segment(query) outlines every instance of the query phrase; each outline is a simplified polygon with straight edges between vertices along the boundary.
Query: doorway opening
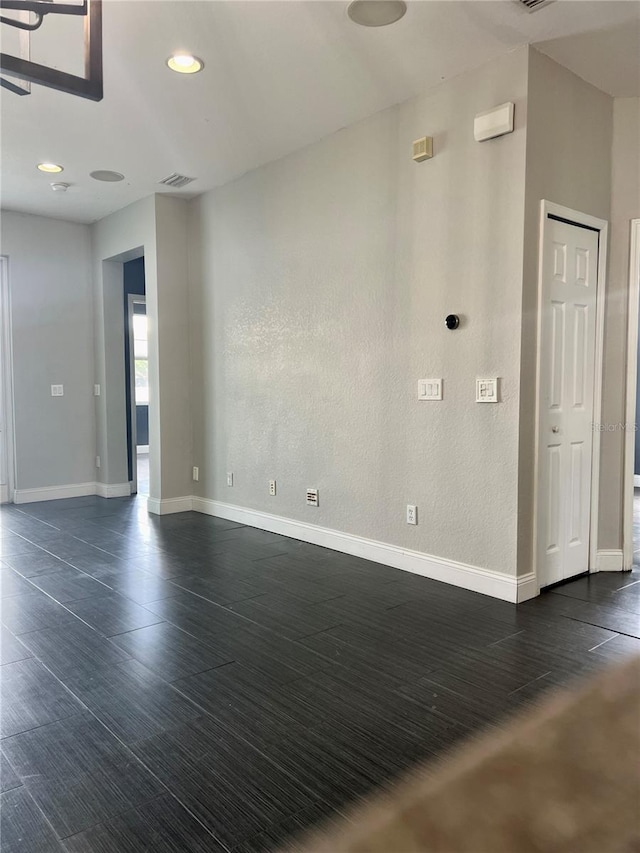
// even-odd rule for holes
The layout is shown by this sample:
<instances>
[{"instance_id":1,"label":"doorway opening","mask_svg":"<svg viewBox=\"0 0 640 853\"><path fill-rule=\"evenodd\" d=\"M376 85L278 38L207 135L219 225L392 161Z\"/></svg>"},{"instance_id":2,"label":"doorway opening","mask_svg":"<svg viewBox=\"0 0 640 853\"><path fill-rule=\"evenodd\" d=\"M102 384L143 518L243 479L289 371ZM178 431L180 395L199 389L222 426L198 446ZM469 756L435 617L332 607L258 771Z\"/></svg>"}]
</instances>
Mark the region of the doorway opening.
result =
<instances>
[{"instance_id":1,"label":"doorway opening","mask_svg":"<svg viewBox=\"0 0 640 853\"><path fill-rule=\"evenodd\" d=\"M8 271L8 260L6 256L0 256L0 503L13 502L15 485L14 456L13 390L12 350L11 337L11 316Z\"/></svg>"},{"instance_id":2,"label":"doorway opening","mask_svg":"<svg viewBox=\"0 0 640 853\"><path fill-rule=\"evenodd\" d=\"M606 264L607 225L605 221L543 200L541 207L541 235L539 273L537 419L535 498L535 570L538 589L597 569L597 533L599 482L600 434L597 428L601 415L604 320L603 299Z\"/></svg>"},{"instance_id":3,"label":"doorway opening","mask_svg":"<svg viewBox=\"0 0 640 853\"><path fill-rule=\"evenodd\" d=\"M144 268L144 257L124 263L123 268L123 276L125 303L125 321L127 332L125 336L125 355L128 463L131 492L149 496L149 382L148 359L148 336Z\"/></svg>"}]
</instances>

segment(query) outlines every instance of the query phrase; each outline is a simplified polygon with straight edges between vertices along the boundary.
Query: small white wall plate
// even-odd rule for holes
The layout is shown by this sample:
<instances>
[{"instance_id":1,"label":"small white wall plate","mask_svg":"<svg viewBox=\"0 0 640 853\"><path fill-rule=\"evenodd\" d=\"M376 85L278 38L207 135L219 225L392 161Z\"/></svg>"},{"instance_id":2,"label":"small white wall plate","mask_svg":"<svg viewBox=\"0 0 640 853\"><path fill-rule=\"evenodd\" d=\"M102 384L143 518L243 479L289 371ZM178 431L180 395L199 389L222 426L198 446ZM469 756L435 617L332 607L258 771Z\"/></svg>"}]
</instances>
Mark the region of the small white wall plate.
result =
<instances>
[{"instance_id":1,"label":"small white wall plate","mask_svg":"<svg viewBox=\"0 0 640 853\"><path fill-rule=\"evenodd\" d=\"M481 403L498 403L499 383L499 377L492 377L490 378L476 378L476 402Z\"/></svg>"},{"instance_id":2,"label":"small white wall plate","mask_svg":"<svg viewBox=\"0 0 640 853\"><path fill-rule=\"evenodd\" d=\"M438 401L443 399L442 387L443 383L441 378L432 378L428 379L422 379L418 381L418 400L423 401Z\"/></svg>"}]
</instances>

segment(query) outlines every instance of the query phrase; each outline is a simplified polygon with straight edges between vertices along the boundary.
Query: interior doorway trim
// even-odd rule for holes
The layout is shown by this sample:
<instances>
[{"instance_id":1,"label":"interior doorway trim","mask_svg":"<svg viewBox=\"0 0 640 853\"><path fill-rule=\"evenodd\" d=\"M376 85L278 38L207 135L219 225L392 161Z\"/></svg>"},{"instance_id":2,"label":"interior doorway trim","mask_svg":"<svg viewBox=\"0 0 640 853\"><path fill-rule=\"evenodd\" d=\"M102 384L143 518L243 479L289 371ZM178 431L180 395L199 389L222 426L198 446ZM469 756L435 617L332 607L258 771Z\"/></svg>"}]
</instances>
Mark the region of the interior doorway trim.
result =
<instances>
[{"instance_id":1,"label":"interior doorway trim","mask_svg":"<svg viewBox=\"0 0 640 853\"><path fill-rule=\"evenodd\" d=\"M538 268L537 348L536 363L536 399L534 469L534 501L533 570L536 580L536 593L540 591L540 575L538 565L538 547L541 519L539 484L541 463L540 452L542 407L541 402L542 385L541 366L542 315L544 291L543 262L547 224L550 219L557 219L598 232L598 263L596 293L596 324L593 415L594 423L600 423L602 410L602 384L604 343L605 291L607 263L608 229L607 221L543 199L540 203L540 218ZM598 528L600 456L600 431L594 428L592 448L590 517L589 528L589 572L598 572L598 550L597 546Z\"/></svg>"},{"instance_id":2,"label":"interior doorway trim","mask_svg":"<svg viewBox=\"0 0 640 853\"><path fill-rule=\"evenodd\" d=\"M2 374L0 378L0 392L2 396L2 406L4 413L4 428L1 439L4 445L3 449L5 457L6 475L6 484L0 488L0 503L15 501L16 478L15 463L15 423L13 377L13 357L10 290L9 281L9 264L7 256L0 256L0 300L1 304L0 353L0 363L2 367Z\"/></svg>"},{"instance_id":3,"label":"interior doorway trim","mask_svg":"<svg viewBox=\"0 0 640 853\"><path fill-rule=\"evenodd\" d=\"M133 495L138 492L137 473L137 456L138 452L137 439L137 415L136 404L134 334L134 304L146 304L146 295L134 294L129 293L128 298L128 323L129 345L129 374L130 396L130 425L132 468L132 479L130 485L130 491Z\"/></svg>"},{"instance_id":4,"label":"interior doorway trim","mask_svg":"<svg viewBox=\"0 0 640 853\"><path fill-rule=\"evenodd\" d=\"M625 440L624 452L623 541L623 569L630 570L633 562L633 510L634 486L637 482L634 474L635 450L635 429L630 428L632 423L636 426L636 407L638 368L638 334L640 303L640 219L631 220L630 238L630 249L626 371Z\"/></svg>"}]
</instances>

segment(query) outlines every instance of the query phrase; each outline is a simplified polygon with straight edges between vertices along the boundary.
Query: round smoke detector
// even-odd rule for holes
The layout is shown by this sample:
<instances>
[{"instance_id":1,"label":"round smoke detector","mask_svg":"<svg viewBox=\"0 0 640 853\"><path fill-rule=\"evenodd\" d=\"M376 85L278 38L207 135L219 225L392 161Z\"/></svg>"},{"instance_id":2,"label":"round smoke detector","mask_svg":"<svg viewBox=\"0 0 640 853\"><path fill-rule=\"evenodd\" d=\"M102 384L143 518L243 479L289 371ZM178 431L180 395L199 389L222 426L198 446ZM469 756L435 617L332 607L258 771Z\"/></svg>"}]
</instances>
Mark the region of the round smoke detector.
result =
<instances>
[{"instance_id":1,"label":"round smoke detector","mask_svg":"<svg viewBox=\"0 0 640 853\"><path fill-rule=\"evenodd\" d=\"M118 182L124 180L124 175L118 172L109 170L97 170L90 173L90 175L93 179L104 182Z\"/></svg>"},{"instance_id":2,"label":"round smoke detector","mask_svg":"<svg viewBox=\"0 0 640 853\"><path fill-rule=\"evenodd\" d=\"M395 23L403 17L407 10L407 4L402 0L352 0L347 9L347 13L350 19L360 25L368 27L381 27Z\"/></svg>"}]
</instances>

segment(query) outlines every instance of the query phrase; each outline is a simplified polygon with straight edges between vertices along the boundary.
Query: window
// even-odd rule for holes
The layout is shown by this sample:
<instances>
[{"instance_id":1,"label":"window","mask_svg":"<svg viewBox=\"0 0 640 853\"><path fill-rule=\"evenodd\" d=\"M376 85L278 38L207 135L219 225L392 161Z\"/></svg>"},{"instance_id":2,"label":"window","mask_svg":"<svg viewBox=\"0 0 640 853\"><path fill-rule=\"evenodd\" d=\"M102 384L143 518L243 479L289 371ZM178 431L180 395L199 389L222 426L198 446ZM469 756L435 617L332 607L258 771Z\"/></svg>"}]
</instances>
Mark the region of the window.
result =
<instances>
[{"instance_id":1,"label":"window","mask_svg":"<svg viewBox=\"0 0 640 853\"><path fill-rule=\"evenodd\" d=\"M148 343L147 334L148 330L146 314L134 313L133 318L134 353L135 371L135 405L148 405L149 401L148 370Z\"/></svg>"}]
</instances>

